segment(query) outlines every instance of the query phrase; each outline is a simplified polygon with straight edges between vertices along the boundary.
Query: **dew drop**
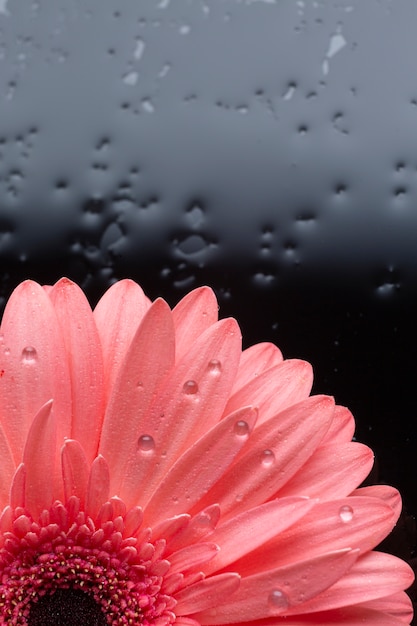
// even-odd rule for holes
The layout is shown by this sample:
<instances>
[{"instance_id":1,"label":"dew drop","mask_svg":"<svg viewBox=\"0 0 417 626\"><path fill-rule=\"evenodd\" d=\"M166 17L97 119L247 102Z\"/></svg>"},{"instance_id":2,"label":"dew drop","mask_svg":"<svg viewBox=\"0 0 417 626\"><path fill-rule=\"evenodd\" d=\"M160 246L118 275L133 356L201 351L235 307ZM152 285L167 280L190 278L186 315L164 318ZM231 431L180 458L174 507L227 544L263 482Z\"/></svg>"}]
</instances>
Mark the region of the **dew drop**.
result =
<instances>
[{"instance_id":1,"label":"dew drop","mask_svg":"<svg viewBox=\"0 0 417 626\"><path fill-rule=\"evenodd\" d=\"M343 506L339 508L339 516L342 521L342 522L347 523L351 521L353 517L353 510L350 506L346 505Z\"/></svg>"},{"instance_id":2,"label":"dew drop","mask_svg":"<svg viewBox=\"0 0 417 626\"><path fill-rule=\"evenodd\" d=\"M273 589L270 593L268 597L268 603L271 609L279 609L284 610L288 608L289 604L288 598L284 592L279 589Z\"/></svg>"},{"instance_id":3,"label":"dew drop","mask_svg":"<svg viewBox=\"0 0 417 626\"><path fill-rule=\"evenodd\" d=\"M141 451L146 452L152 452L155 448L155 442L152 436L148 435L144 434L146 435L141 435L138 439L138 447Z\"/></svg>"},{"instance_id":4,"label":"dew drop","mask_svg":"<svg viewBox=\"0 0 417 626\"><path fill-rule=\"evenodd\" d=\"M32 364L36 362L37 360L37 353L35 348L31 346L26 346L22 351L22 362L26 364Z\"/></svg>"},{"instance_id":5,"label":"dew drop","mask_svg":"<svg viewBox=\"0 0 417 626\"><path fill-rule=\"evenodd\" d=\"M201 512L196 518L196 522L200 528L204 528L208 530L214 530L216 523L215 519L213 519L213 516L208 512Z\"/></svg>"},{"instance_id":6,"label":"dew drop","mask_svg":"<svg viewBox=\"0 0 417 626\"><path fill-rule=\"evenodd\" d=\"M266 467L273 465L275 461L275 456L273 451L269 449L264 449L261 455L262 465Z\"/></svg>"},{"instance_id":7,"label":"dew drop","mask_svg":"<svg viewBox=\"0 0 417 626\"><path fill-rule=\"evenodd\" d=\"M219 375L221 372L221 362L217 359L211 359L208 364L208 370L211 374L215 375Z\"/></svg>"},{"instance_id":8,"label":"dew drop","mask_svg":"<svg viewBox=\"0 0 417 626\"><path fill-rule=\"evenodd\" d=\"M188 395L193 395L197 393L198 391L198 385L196 381L192 380L189 380L184 383L183 388L183 392Z\"/></svg>"},{"instance_id":9,"label":"dew drop","mask_svg":"<svg viewBox=\"0 0 417 626\"><path fill-rule=\"evenodd\" d=\"M239 420L235 422L234 427L234 433L240 437L246 437L249 433L249 425L246 421L242 420Z\"/></svg>"}]
</instances>

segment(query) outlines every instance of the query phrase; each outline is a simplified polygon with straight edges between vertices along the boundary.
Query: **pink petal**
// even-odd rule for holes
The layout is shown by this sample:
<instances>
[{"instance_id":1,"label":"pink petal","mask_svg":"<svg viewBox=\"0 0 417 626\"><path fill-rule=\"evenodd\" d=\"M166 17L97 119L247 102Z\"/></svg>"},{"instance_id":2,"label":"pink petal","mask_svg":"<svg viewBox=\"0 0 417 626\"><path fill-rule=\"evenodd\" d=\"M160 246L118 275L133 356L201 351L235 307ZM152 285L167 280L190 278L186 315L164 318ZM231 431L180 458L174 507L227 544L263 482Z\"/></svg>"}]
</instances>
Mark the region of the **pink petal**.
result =
<instances>
[{"instance_id":1,"label":"pink petal","mask_svg":"<svg viewBox=\"0 0 417 626\"><path fill-rule=\"evenodd\" d=\"M403 623L408 624L412 621L413 613L413 608L411 600L407 593L401 591L394 594L365 602L360 605L364 607L392 615Z\"/></svg>"},{"instance_id":2,"label":"pink petal","mask_svg":"<svg viewBox=\"0 0 417 626\"><path fill-rule=\"evenodd\" d=\"M83 449L78 441L70 440L66 440L61 451L61 456L62 470L65 499L67 500L72 496L77 496L80 500L82 506L84 506L89 476L89 466Z\"/></svg>"},{"instance_id":3,"label":"pink petal","mask_svg":"<svg viewBox=\"0 0 417 626\"><path fill-rule=\"evenodd\" d=\"M0 466L0 510L4 508L8 502L9 498L10 487L15 470L16 469L11 449L0 422L0 457L1 461Z\"/></svg>"},{"instance_id":4,"label":"pink petal","mask_svg":"<svg viewBox=\"0 0 417 626\"><path fill-rule=\"evenodd\" d=\"M220 504L223 515L235 515L239 512L254 507L271 498L304 464L318 446L332 418L334 407L334 400L327 396L313 396L302 402L285 410L255 429L250 438L249 444L242 452L239 457L225 474L221 482L214 486L202 501L201 507L216 502Z\"/></svg>"},{"instance_id":5,"label":"pink petal","mask_svg":"<svg viewBox=\"0 0 417 626\"><path fill-rule=\"evenodd\" d=\"M61 494L54 491L54 478L56 474L55 454L56 442L56 422L52 410L52 402L50 401L43 406L34 418L28 434L23 456L23 460L26 471L25 494L25 505L32 515L36 519L43 509L50 507L54 499L60 498Z\"/></svg>"},{"instance_id":6,"label":"pink petal","mask_svg":"<svg viewBox=\"0 0 417 626\"><path fill-rule=\"evenodd\" d=\"M220 553L203 568L206 574L225 568L238 559L249 553L256 567L263 569L263 563L258 559L257 548L279 534L299 520L314 506L316 502L307 498L285 498L268 502L240 514L219 526L210 534L209 539L220 546Z\"/></svg>"},{"instance_id":7,"label":"pink petal","mask_svg":"<svg viewBox=\"0 0 417 626\"><path fill-rule=\"evenodd\" d=\"M265 570L293 562L294 554L301 554L307 558L314 558L327 550L338 550L346 547L359 548L362 553L373 548L389 533L396 521L395 512L384 502L374 498L358 497L351 497L328 502L319 503L304 516L301 524L297 524L279 534L276 538L258 549L257 555ZM239 561L239 571L247 575L256 572L256 566L250 556Z\"/></svg>"},{"instance_id":8,"label":"pink petal","mask_svg":"<svg viewBox=\"0 0 417 626\"><path fill-rule=\"evenodd\" d=\"M96 306L93 314L100 338L103 355L104 380L105 396L108 398L133 338L145 314L151 305L150 301L144 294L140 286L131 280L125 279L114 284L105 293Z\"/></svg>"},{"instance_id":9,"label":"pink petal","mask_svg":"<svg viewBox=\"0 0 417 626\"><path fill-rule=\"evenodd\" d=\"M171 552L201 540L204 537L214 530L218 523L221 515L220 507L216 504L214 504L200 511L189 520L188 524L181 528L167 543L167 551Z\"/></svg>"},{"instance_id":10,"label":"pink petal","mask_svg":"<svg viewBox=\"0 0 417 626\"><path fill-rule=\"evenodd\" d=\"M200 568L215 557L219 550L218 546L214 543L203 542L188 546L170 556L169 561L171 565L169 572L174 573L180 572L184 573L195 568Z\"/></svg>"},{"instance_id":11,"label":"pink petal","mask_svg":"<svg viewBox=\"0 0 417 626\"><path fill-rule=\"evenodd\" d=\"M218 318L218 306L216 298L212 290L208 287L202 287L192 291L181 300L172 311L175 329L176 341L176 361L180 360L193 345L200 335L210 326L217 322Z\"/></svg>"},{"instance_id":12,"label":"pink petal","mask_svg":"<svg viewBox=\"0 0 417 626\"><path fill-rule=\"evenodd\" d=\"M10 490L10 504L13 509L20 507L24 508L26 505L26 499L25 495L26 489L26 468L23 462L17 468L13 477Z\"/></svg>"},{"instance_id":13,"label":"pink petal","mask_svg":"<svg viewBox=\"0 0 417 626\"><path fill-rule=\"evenodd\" d=\"M189 615L198 611L202 611L223 601L225 597L235 593L239 587L240 581L238 574L232 573L225 573L219 575L207 578L176 593L177 604L175 608L175 612L177 616Z\"/></svg>"},{"instance_id":14,"label":"pink petal","mask_svg":"<svg viewBox=\"0 0 417 626\"><path fill-rule=\"evenodd\" d=\"M368 475L372 468L374 456L372 452L366 445L353 442L336 445L321 445L305 464L279 492L279 497L301 494L311 497L319 497L323 500L336 499L349 495Z\"/></svg>"},{"instance_id":15,"label":"pink petal","mask_svg":"<svg viewBox=\"0 0 417 626\"><path fill-rule=\"evenodd\" d=\"M93 462L91 467L87 489L86 498L85 511L93 520L97 518L98 513L101 507L109 498L110 480L109 468L105 459L100 454Z\"/></svg>"},{"instance_id":16,"label":"pink petal","mask_svg":"<svg viewBox=\"0 0 417 626\"><path fill-rule=\"evenodd\" d=\"M83 442L83 446L89 462L96 456L104 409L103 382L103 367L100 341L90 306L81 289L65 277L55 284L49 295L54 306L62 330L68 358L71 384L72 406L72 416L71 437Z\"/></svg>"},{"instance_id":17,"label":"pink petal","mask_svg":"<svg viewBox=\"0 0 417 626\"><path fill-rule=\"evenodd\" d=\"M147 506L145 512L146 522L152 525L164 517L191 510L207 492L212 485L219 480L243 447L256 422L257 411L249 407L240 409L217 424L188 449L179 458L162 480ZM247 437L236 434L236 425L242 423L247 424Z\"/></svg>"},{"instance_id":18,"label":"pink petal","mask_svg":"<svg viewBox=\"0 0 417 626\"><path fill-rule=\"evenodd\" d=\"M158 388L162 384L174 361L174 332L171 312L167 304L162 300L156 300L146 314L132 341L112 390L103 424L100 452L106 459L111 469L112 491L123 497L121 483L126 474L129 457L136 452L139 435L150 436L149 423L150 406ZM133 494L128 494L126 504L136 504Z\"/></svg>"},{"instance_id":19,"label":"pink petal","mask_svg":"<svg viewBox=\"0 0 417 626\"><path fill-rule=\"evenodd\" d=\"M371 552L361 556L349 571L329 588L319 595L304 603L290 612L298 614L334 609L355 604L366 602L394 594L410 586L414 579L413 571L405 562L391 555L377 552Z\"/></svg>"},{"instance_id":20,"label":"pink petal","mask_svg":"<svg viewBox=\"0 0 417 626\"><path fill-rule=\"evenodd\" d=\"M279 364L284 360L281 351L273 344L268 342L264 342L251 346L243 351L241 357L235 383L232 390L232 395L249 383L255 378L265 371Z\"/></svg>"},{"instance_id":21,"label":"pink petal","mask_svg":"<svg viewBox=\"0 0 417 626\"><path fill-rule=\"evenodd\" d=\"M374 485L371 486L359 488L353 491L352 495L357 496L373 497L382 500L392 508L395 514L395 520L397 521L401 513L402 507L402 501L401 496L397 489L386 485Z\"/></svg>"},{"instance_id":22,"label":"pink petal","mask_svg":"<svg viewBox=\"0 0 417 626\"><path fill-rule=\"evenodd\" d=\"M18 286L12 294L5 309L1 327L4 342L0 349L0 370L3 374L0 379L0 419L16 464L20 463L27 434L35 414L50 399L54 399L54 412L57 418L58 440L63 441L64 437L70 435L71 411L71 398L68 367L66 351L58 321L50 299L41 286L32 281L26 281Z\"/></svg>"},{"instance_id":23,"label":"pink petal","mask_svg":"<svg viewBox=\"0 0 417 626\"><path fill-rule=\"evenodd\" d=\"M299 607L303 607L308 600L315 597L323 592L344 575L354 563L357 557L357 551L347 549L334 552L325 553L313 559L296 562L284 567L262 572L250 577L242 578L239 589L234 593L230 600L223 601L215 608L200 612L192 616L204 624L215 624L247 622L254 620L296 612Z\"/></svg>"},{"instance_id":24,"label":"pink petal","mask_svg":"<svg viewBox=\"0 0 417 626\"><path fill-rule=\"evenodd\" d=\"M235 320L225 319L212 326L202 334L182 360L176 365L159 390L154 402L146 412L137 432L141 436L151 436L155 444L151 453L136 445L125 472L121 495L129 501L133 500L145 505L166 473L183 451L219 421L234 378L240 354L240 333Z\"/></svg>"},{"instance_id":25,"label":"pink petal","mask_svg":"<svg viewBox=\"0 0 417 626\"><path fill-rule=\"evenodd\" d=\"M294 359L285 361L276 366L261 373L230 397L225 408L225 414L235 411L238 407L251 405L259 408L259 417L258 426L279 412L307 398L310 394L312 383L312 370L310 364L304 361Z\"/></svg>"},{"instance_id":26,"label":"pink petal","mask_svg":"<svg viewBox=\"0 0 417 626\"><path fill-rule=\"evenodd\" d=\"M323 440L322 445L337 445L351 441L353 437L355 429L355 422L352 413L346 408L336 404L332 422Z\"/></svg>"},{"instance_id":27,"label":"pink petal","mask_svg":"<svg viewBox=\"0 0 417 626\"><path fill-rule=\"evenodd\" d=\"M382 612L373 610L361 605L357 606L345 607L336 610L314 613L310 615L292 616L277 617L264 620L259 620L251 621L250 626L307 626L311 625L320 626L364 626L364 624L374 626L404 626L404 623L409 624L410 620L405 622L392 616ZM225 623L218 626L228 626Z\"/></svg>"}]
</instances>

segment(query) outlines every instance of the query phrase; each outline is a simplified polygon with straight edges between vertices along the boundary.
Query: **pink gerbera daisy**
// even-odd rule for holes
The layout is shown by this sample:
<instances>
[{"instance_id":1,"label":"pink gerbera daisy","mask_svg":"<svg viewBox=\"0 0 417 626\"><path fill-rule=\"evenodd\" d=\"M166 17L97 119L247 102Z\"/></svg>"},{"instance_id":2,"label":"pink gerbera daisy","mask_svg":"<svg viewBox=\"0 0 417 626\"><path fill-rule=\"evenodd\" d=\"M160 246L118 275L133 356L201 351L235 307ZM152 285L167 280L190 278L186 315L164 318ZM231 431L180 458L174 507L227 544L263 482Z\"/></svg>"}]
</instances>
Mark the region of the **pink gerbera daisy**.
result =
<instances>
[{"instance_id":1,"label":"pink gerbera daisy","mask_svg":"<svg viewBox=\"0 0 417 626\"><path fill-rule=\"evenodd\" d=\"M284 360L279 350L271 344L258 344L242 352L239 327L234 319L217 320L217 302L210 288L195 289L172 310L161 298L151 304L137 284L127 279L109 288L93 312L81 290L66 278L46 289L29 280L18 286L8 301L1 326L0 349L0 613L2 625L107 625L186 626L244 624L263 626L326 624L391 626L409 624L413 613L404 590L414 579L408 565L393 556L372 550L396 524L401 505L397 491L384 485L357 489L372 467L372 451L352 440L354 421L349 411L324 395L310 396L312 373L309 364L299 360Z\"/></svg>"}]
</instances>

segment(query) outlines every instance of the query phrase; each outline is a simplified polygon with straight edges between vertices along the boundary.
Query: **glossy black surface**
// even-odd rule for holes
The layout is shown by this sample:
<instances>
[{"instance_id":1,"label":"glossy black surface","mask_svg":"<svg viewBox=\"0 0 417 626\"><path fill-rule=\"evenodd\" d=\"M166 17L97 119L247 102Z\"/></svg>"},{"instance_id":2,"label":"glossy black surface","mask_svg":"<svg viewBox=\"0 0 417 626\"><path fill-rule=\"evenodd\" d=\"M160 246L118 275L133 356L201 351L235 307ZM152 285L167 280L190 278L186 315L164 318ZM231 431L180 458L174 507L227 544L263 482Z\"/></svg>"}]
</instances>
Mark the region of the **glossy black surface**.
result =
<instances>
[{"instance_id":1,"label":"glossy black surface","mask_svg":"<svg viewBox=\"0 0 417 626\"><path fill-rule=\"evenodd\" d=\"M74 0L46 1L0 0L0 294L4 299L23 277L51 283L64 273L83 285L93 303L110 283L127 275L139 281L151 297L162 295L174 304L188 289L206 283L215 287L223 315L235 315L241 324L247 344L268 339L277 343L288 357L303 357L315 364L316 391L330 393L353 410L358 422L357 438L372 445L378 457L379 479L401 488L408 513L417 513L417 403L416 399L417 227L417 83L415 78L417 5L414 0L262 1L250 0L200 1Z\"/></svg>"}]
</instances>

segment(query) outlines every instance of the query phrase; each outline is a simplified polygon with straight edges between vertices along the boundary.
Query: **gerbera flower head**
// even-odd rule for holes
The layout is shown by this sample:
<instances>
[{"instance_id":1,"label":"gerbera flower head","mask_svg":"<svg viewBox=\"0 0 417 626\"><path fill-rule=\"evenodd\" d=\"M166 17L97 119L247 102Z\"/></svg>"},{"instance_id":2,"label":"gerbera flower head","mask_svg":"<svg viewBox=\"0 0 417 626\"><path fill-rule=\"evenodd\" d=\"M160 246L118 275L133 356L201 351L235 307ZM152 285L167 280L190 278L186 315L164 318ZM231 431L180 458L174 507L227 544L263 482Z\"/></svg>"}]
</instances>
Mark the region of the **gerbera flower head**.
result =
<instances>
[{"instance_id":1,"label":"gerbera flower head","mask_svg":"<svg viewBox=\"0 0 417 626\"><path fill-rule=\"evenodd\" d=\"M257 626L301 626L305 624L374 624L379 626L409 624L413 613L404 590L413 582L410 568L398 558L373 550L396 524L401 505L398 491L386 486L358 488L372 467L373 455L367 447L352 441L354 422L350 412L325 395L310 396L312 376L310 365L300 360L284 360L278 348L266 342L242 351L239 327L234 319L218 320L218 305L211 289L203 287L190 292L172 311L162 298L151 303L136 283L126 279L110 287L93 312L80 288L64 278L50 288L28 280L17 287L5 308L0 338L0 622L11 626L60 624L184 626L246 624Z\"/></svg>"}]
</instances>

